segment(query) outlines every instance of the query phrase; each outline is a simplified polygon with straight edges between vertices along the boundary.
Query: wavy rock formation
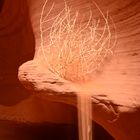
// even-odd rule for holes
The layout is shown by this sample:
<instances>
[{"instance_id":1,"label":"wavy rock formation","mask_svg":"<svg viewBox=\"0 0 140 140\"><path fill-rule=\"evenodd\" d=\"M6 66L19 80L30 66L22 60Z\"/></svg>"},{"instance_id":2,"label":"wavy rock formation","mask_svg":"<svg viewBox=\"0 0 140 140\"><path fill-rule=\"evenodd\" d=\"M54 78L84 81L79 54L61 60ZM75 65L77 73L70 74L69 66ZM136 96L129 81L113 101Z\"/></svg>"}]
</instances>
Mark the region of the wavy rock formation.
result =
<instances>
[{"instance_id":1,"label":"wavy rock formation","mask_svg":"<svg viewBox=\"0 0 140 140\"><path fill-rule=\"evenodd\" d=\"M139 73L140 65L140 0L129 0L125 1L117 0L109 0L105 1L99 0L97 1L95 0L103 12L109 11L109 15L112 17L117 29L117 43L115 53L112 59L106 64L101 72L96 73L95 77L91 83L83 86L92 93L93 109L93 119L107 130L115 139L120 140L140 140L140 98L139 94L140 90L140 71ZM74 111L73 107L68 105L76 106L76 93L82 91L74 87L73 83L60 78L55 76L49 72L43 67L43 63L44 63L40 57L38 57L37 52L40 46L39 18L42 6L44 2L43 0L38 0L36 1L32 0L28 0L28 5L30 9L30 15L35 37L35 50L36 48L34 59L20 66L18 75L20 80L24 85L32 93L29 98L11 107L0 106L1 118L5 118L11 120L21 120L27 122L41 122L45 121L64 122L70 123L75 120ZM77 9L79 8L82 12L86 11L90 4L91 4L91 0L69 0L67 4L72 5L73 9ZM51 16L53 17L64 6L63 1L59 0L55 0L56 4L56 8ZM49 112L47 110L48 105L51 109L50 116L48 116ZM54 116L58 109L63 112ZM3 28L3 24L0 23L0 30L6 30ZM13 27L8 31L12 32L15 27L13 22ZM0 34L8 34L7 30ZM99 16L95 10L95 17ZM52 3L50 1L47 6L49 7ZM15 18L15 16L10 16L9 20L11 18ZM28 110L24 109L28 106ZM34 112L31 115L30 111ZM20 25L22 23L19 21ZM21 28L17 28L17 30Z\"/></svg>"}]
</instances>

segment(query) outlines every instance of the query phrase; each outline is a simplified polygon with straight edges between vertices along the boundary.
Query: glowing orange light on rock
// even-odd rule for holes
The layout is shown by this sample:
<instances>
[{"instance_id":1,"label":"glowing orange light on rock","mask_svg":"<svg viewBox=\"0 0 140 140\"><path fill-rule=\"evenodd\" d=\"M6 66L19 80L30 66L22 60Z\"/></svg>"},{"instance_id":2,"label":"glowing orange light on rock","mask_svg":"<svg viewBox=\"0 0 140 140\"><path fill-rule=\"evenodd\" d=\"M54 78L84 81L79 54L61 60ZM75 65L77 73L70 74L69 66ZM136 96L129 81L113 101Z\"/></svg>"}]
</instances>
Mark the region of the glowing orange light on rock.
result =
<instances>
[{"instance_id":1,"label":"glowing orange light on rock","mask_svg":"<svg viewBox=\"0 0 140 140\"><path fill-rule=\"evenodd\" d=\"M48 70L49 70L56 75L64 79L80 84L81 82L88 83L92 78L93 72L95 72L103 63L108 54L113 54L113 50L115 45L115 39L114 43L111 43L111 36L112 38L111 30L109 24L109 16L107 12L106 17L95 2L94 4L100 13L104 22L104 26L100 19L93 19L93 13L90 9L88 21L86 23L82 21L82 17L80 22L77 20L80 16L79 11L76 11L73 15L71 8L67 6L65 1L65 6L63 10L59 12L56 16L52 18L48 18L54 7L54 2L46 15L45 8L48 1L46 0L42 8L40 20L40 28L41 46L38 52L39 57L43 56ZM77 87L81 90L81 93L77 93L78 100L79 134L79 140L92 140L92 104L90 92L85 87L85 89L80 86ZM46 37L46 31L49 35L47 37L49 43L46 45L45 41ZM52 25L48 28L45 27L46 24L51 21Z\"/></svg>"}]
</instances>

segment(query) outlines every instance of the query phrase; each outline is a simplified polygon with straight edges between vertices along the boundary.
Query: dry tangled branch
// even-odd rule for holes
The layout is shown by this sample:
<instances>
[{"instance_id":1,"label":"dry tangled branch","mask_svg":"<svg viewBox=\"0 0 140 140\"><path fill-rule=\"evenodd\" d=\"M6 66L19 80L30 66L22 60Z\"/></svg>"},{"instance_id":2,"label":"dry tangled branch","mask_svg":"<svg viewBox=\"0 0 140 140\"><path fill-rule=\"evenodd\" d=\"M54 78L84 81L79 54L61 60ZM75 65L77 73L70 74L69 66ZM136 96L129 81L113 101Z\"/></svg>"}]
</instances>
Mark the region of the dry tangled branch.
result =
<instances>
[{"instance_id":1,"label":"dry tangled branch","mask_svg":"<svg viewBox=\"0 0 140 140\"><path fill-rule=\"evenodd\" d=\"M72 82L83 81L88 80L90 75L103 63L105 59L108 55L109 54L113 53L114 43L112 46L111 41L111 37L112 35L110 30L108 13L107 13L106 17L96 4L95 5L102 16L102 17L104 21L104 26L101 26L101 19L94 20L92 11L89 12L89 17L87 22L86 23L82 22L82 19L80 22L77 20L79 16L79 12L77 11L73 14L70 7L68 7L66 3L64 9L56 16L52 18L48 18L54 7L54 3L46 15L45 11L47 0L46 1L43 6L41 14L40 22L41 44L41 48L38 54L42 53L45 60L47 64L48 69L54 73L67 80L74 81ZM45 37L46 39L45 33L49 31L49 41L48 45L45 45ZM45 26L49 21L53 21L53 22L50 28L45 28Z\"/></svg>"}]
</instances>

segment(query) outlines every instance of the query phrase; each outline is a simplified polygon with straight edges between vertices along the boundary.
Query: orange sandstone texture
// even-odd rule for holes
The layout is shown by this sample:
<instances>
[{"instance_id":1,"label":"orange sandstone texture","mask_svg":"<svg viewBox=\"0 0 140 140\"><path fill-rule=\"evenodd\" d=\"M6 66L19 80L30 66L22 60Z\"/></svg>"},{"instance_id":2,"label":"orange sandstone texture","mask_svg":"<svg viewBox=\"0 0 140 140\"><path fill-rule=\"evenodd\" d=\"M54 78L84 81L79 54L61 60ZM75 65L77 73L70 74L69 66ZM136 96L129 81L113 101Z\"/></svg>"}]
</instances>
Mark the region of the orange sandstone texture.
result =
<instances>
[{"instance_id":1,"label":"orange sandstone texture","mask_svg":"<svg viewBox=\"0 0 140 140\"><path fill-rule=\"evenodd\" d=\"M117 37L118 35L117 46L114 56L110 62L105 65L102 72L97 72L93 81L89 83L84 85L86 90L92 93L93 107L93 119L100 124L112 134L114 138L122 140L126 139L130 140L135 139L137 140L140 139L140 125L139 116L140 118L139 105L139 90L140 92L139 83L139 70L140 66L139 61L140 57L139 56L140 49L139 32L140 34L139 25L140 25L138 20L140 11L139 10L140 5L139 1L132 1L130 0L120 5L120 1L108 1L103 2L99 1L97 2L100 6L100 7L104 12L108 10L115 23L117 30ZM58 102L64 102L67 104L74 104L76 92L81 92L73 84L53 76L50 78L51 74L47 79L47 72L44 67L37 65L44 62L40 59L36 54L34 60L26 63L21 66L19 70L19 77L21 81L31 90L35 93L42 98L46 99L55 100ZM37 2L32 4L31 13L32 17L32 21L37 42L36 46L36 50L38 50L40 41L39 36L39 23L37 20L41 11L41 6L39 7ZM84 10L84 6L89 5L90 1L70 1L67 3L73 5L74 9L77 6ZM63 2L56 1L58 8L63 7ZM34 9L37 11L35 15ZM98 16L97 12L96 14L97 18Z\"/></svg>"},{"instance_id":2,"label":"orange sandstone texture","mask_svg":"<svg viewBox=\"0 0 140 140\"><path fill-rule=\"evenodd\" d=\"M139 95L140 91L140 71L139 73L140 65L140 46L140 20L139 22L140 14L140 4L139 0L128 0L123 2L120 0L112 0L102 1L100 0L96 2L105 13L108 10L115 23L117 29L118 41L114 56L110 62L105 65L102 72L96 73L95 77L91 83L84 85L84 89L93 93L92 97L93 103L93 119L107 130L115 139L122 140L140 140L140 99ZM76 105L76 93L82 91L74 87L73 83L72 83L60 78L56 77L49 72L47 73L46 69L37 64L44 63L37 56L37 51L40 46L39 20L41 8L44 1L36 0L28 0L28 5L30 9L30 14L35 36L36 50L34 60L24 63L19 69L19 79L33 94L29 93L27 96L27 90L22 93L18 88L13 92L12 97L8 98L6 97L1 100L0 111L0 118L4 120L15 120L21 122L42 122L47 121L60 123L65 122L69 123L74 122L76 116L73 115L74 109L70 105ZM34 40L26 35L30 34L29 32L29 25L21 31L19 26L22 22L16 20L16 26L17 26L16 30L18 34L10 35L9 31L15 30L15 22L11 23L11 18L14 18L18 15L15 16L9 15L8 18L1 18L3 22L0 23L1 30L0 33L0 42L1 46L7 46L9 51L9 46L28 46L24 52L29 51L32 43L29 46L29 40ZM79 0L75 1L71 0L68 3L76 9L79 7L84 11L84 7L91 1L85 0ZM18 83L17 78L17 67L26 60L21 60L13 71L15 73L14 78L7 78L5 73L5 80L0 81L3 88L3 82ZM14 51L15 57L10 58L11 52L2 56L8 59L15 59L14 61L20 60L19 57L15 58L18 54ZM63 6L63 2L56 0L58 10ZM3 25L10 22L9 30L4 30ZM6 63L11 62L9 61L1 64L6 67ZM63 113L56 113L59 109ZM12 7L12 3L9 1L10 7ZM11 13L17 9L13 8ZM18 37L23 39L17 41ZM12 67L11 63L7 66L11 66L10 71ZM23 19L23 15L19 17ZM47 110L49 105L50 110ZM19 3L23 6L25 4ZM15 95L14 93L20 93ZM98 16L97 12L95 15Z\"/></svg>"},{"instance_id":3,"label":"orange sandstone texture","mask_svg":"<svg viewBox=\"0 0 140 140\"><path fill-rule=\"evenodd\" d=\"M70 123L76 120L76 109L73 107L65 105L61 103L54 103L49 101L47 102L31 95L29 91L24 88L21 84L18 79L18 67L22 64L28 60L33 59L35 47L34 33L33 35L28 9L29 7L25 0L15 0L14 4L13 2L9 0L5 0L0 14L0 45L1 49L0 54L1 58L0 63L0 96L1 94L0 103L0 120L6 120L19 122L30 123L40 123L46 121L56 123ZM66 113L58 113L58 109ZM45 109L49 106L49 110ZM71 114L75 114L74 116ZM67 114L67 118L66 115L64 115Z\"/></svg>"}]
</instances>

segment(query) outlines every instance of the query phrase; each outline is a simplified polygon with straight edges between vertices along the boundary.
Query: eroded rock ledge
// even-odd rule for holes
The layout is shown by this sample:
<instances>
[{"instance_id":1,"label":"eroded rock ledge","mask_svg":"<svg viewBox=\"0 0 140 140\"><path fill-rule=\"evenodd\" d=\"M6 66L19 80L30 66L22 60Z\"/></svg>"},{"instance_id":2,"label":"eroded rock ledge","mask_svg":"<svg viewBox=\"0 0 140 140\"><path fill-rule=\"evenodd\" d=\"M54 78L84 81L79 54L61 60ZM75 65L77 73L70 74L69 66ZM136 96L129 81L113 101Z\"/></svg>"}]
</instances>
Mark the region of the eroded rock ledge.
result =
<instances>
[{"instance_id":1,"label":"eroded rock ledge","mask_svg":"<svg viewBox=\"0 0 140 140\"><path fill-rule=\"evenodd\" d=\"M140 137L139 130L140 132L140 123L139 119L140 115L140 108L137 103L134 104L134 102L133 98L127 98L127 95L122 95L122 94L115 96L117 98L115 98L105 91L101 93L98 89L94 89L93 92L92 98L93 106L93 118L96 122L100 124L106 129L117 139L124 140L124 139L131 140L133 139L138 140ZM76 96L77 92L80 92L80 90L75 88L73 84L54 75L48 71L44 71L39 67L35 61L29 61L21 66L19 69L19 78L20 80L26 88L28 88L31 92L37 96L46 100L50 100L58 102L62 102L66 104L76 105ZM127 102L122 103L121 99L128 100L127 101ZM125 96L125 99L124 98L124 97L121 96Z\"/></svg>"}]
</instances>

